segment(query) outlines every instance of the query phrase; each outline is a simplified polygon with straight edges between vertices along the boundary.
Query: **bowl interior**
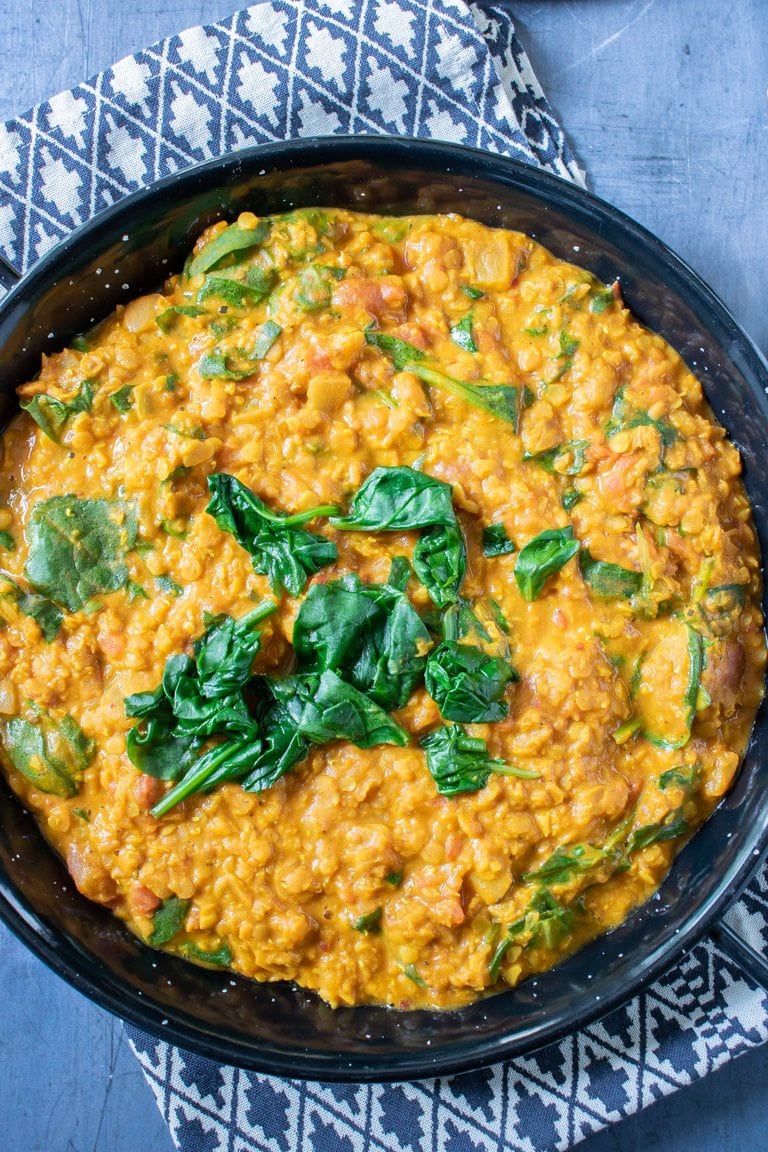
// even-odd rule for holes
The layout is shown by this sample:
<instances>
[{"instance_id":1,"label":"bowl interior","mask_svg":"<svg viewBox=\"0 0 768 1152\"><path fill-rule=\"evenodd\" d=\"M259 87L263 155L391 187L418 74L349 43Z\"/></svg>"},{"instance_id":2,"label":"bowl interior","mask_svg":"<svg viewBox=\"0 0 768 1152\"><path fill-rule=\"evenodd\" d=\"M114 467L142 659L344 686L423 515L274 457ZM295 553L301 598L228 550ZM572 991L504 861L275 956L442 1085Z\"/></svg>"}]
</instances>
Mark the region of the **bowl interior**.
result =
<instances>
[{"instance_id":1,"label":"bowl interior","mask_svg":"<svg viewBox=\"0 0 768 1152\"><path fill-rule=\"evenodd\" d=\"M767 836L768 731L762 709L740 776L712 818L682 852L657 895L620 927L540 978L459 1011L397 1013L378 1007L332 1010L314 995L285 984L263 985L196 967L145 947L108 913L78 895L63 866L4 784L0 790L0 914L30 947L65 978L107 1008L162 1037L221 1060L287 1076L327 1079L406 1079L465 1069L539 1046L603 1013L679 957L734 894ZM116 205L46 256L0 307L0 376L4 419L16 408L12 389L37 371L41 352L52 351L108 313L115 305L156 286L179 267L200 229L247 208L261 215L307 205L329 205L386 213L455 211L486 223L526 231L562 258L572 260L608 282L619 276L626 301L640 319L674 345L702 381L711 404L741 450L762 551L768 546L768 518L759 470L768 435L768 372L747 339L709 290L659 242L615 210L562 181L510 161L445 145L360 138L301 142L254 149L173 177Z\"/></svg>"}]
</instances>

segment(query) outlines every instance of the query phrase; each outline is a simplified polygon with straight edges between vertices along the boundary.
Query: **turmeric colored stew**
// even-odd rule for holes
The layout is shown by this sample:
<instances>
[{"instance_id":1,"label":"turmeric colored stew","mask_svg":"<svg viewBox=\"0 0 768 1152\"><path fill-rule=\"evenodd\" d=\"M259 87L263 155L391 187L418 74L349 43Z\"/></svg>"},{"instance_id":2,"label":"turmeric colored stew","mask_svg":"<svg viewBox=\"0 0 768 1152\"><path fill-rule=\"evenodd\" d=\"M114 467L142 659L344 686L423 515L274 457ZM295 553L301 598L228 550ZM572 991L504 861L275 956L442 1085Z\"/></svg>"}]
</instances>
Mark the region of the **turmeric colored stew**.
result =
<instances>
[{"instance_id":1,"label":"turmeric colored stew","mask_svg":"<svg viewBox=\"0 0 768 1152\"><path fill-rule=\"evenodd\" d=\"M150 945L263 981L292 979L333 1004L455 1007L547 968L623 919L655 890L676 852L733 782L761 694L764 663L759 556L737 454L703 400L700 384L670 346L632 320L619 293L525 237L451 215L384 218L337 210L307 209L261 220L250 214L209 228L164 291L134 300L64 351L44 358L39 376L20 390L22 412L3 434L0 476L0 734L3 770L86 896L107 905Z\"/></svg>"}]
</instances>

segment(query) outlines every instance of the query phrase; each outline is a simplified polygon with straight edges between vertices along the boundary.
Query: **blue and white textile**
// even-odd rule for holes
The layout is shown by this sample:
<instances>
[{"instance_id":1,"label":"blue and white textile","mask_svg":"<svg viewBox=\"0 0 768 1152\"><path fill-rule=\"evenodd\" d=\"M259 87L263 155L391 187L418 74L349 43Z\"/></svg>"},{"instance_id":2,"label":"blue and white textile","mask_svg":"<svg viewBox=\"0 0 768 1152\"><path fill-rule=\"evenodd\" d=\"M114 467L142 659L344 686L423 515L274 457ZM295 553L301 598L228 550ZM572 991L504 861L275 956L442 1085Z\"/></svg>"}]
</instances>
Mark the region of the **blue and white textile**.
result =
<instances>
[{"instance_id":1,"label":"blue and white textile","mask_svg":"<svg viewBox=\"0 0 768 1152\"><path fill-rule=\"evenodd\" d=\"M267 0L211 26L193 28L121 61L105 72L0 126L0 253L25 271L56 241L116 199L175 170L251 144L319 134L379 133L432 137L501 152L577 181L583 177L531 69L506 9L444 0ZM703 942L647 992L585 1029L535 1054L468 1075L400 1085L307 1085L219 1066L128 1028L130 1041L181 1152L547 1152L564 1149L768 1039L768 999L710 942ZM732 911L732 923L758 948L768 951L768 869L764 869Z\"/></svg>"}]
</instances>

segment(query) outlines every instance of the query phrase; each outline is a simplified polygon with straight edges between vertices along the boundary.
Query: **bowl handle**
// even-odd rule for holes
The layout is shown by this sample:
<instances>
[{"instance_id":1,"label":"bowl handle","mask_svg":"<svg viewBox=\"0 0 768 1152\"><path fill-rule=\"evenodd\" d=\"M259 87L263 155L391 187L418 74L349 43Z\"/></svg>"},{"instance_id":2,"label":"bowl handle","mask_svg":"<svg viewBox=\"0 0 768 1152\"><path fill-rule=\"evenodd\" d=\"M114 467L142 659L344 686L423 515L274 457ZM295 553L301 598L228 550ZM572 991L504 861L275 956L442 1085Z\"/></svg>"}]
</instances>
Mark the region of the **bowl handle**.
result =
<instances>
[{"instance_id":1,"label":"bowl handle","mask_svg":"<svg viewBox=\"0 0 768 1152\"><path fill-rule=\"evenodd\" d=\"M733 906L726 913L710 930L710 936L718 947L747 975L759 986L768 992L768 958L744 938L742 934L735 929L732 912ZM751 882L764 861L759 860L745 886Z\"/></svg>"},{"instance_id":2,"label":"bowl handle","mask_svg":"<svg viewBox=\"0 0 768 1152\"><path fill-rule=\"evenodd\" d=\"M0 254L0 289L10 290L21 278L21 274Z\"/></svg>"},{"instance_id":3,"label":"bowl handle","mask_svg":"<svg viewBox=\"0 0 768 1152\"><path fill-rule=\"evenodd\" d=\"M725 920L721 920L710 931L710 935L718 947L747 975L759 986L768 992L768 959L744 940Z\"/></svg>"}]
</instances>

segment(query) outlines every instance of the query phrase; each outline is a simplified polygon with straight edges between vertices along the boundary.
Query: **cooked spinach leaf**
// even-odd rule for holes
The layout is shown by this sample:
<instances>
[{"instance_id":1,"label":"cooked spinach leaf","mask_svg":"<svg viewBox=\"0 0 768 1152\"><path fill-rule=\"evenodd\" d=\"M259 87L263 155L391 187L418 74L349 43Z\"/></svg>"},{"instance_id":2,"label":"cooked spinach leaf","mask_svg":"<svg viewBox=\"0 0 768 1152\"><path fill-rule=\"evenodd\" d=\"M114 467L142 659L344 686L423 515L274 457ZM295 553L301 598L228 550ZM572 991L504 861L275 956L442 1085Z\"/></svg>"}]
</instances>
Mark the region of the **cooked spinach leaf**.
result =
<instances>
[{"instance_id":1,"label":"cooked spinach leaf","mask_svg":"<svg viewBox=\"0 0 768 1152\"><path fill-rule=\"evenodd\" d=\"M15 551L16 547L16 543L11 533L4 531L0 531L0 547L8 551Z\"/></svg>"},{"instance_id":2,"label":"cooked spinach leaf","mask_svg":"<svg viewBox=\"0 0 768 1152\"><path fill-rule=\"evenodd\" d=\"M78 794L83 773L93 758L95 747L93 741L87 739L76 721L69 714L57 720L39 711L34 723L19 717L8 720L2 727L2 745L14 768L35 787L43 792L67 798Z\"/></svg>"},{"instance_id":3,"label":"cooked spinach leaf","mask_svg":"<svg viewBox=\"0 0 768 1152\"><path fill-rule=\"evenodd\" d=\"M471 405L482 409L512 424L516 432L520 423L521 391L516 385L497 384L484 381L471 383L458 380L424 363L426 354L414 346L396 337L368 329L365 334L367 343L377 348L391 359L396 371L411 371L429 386L445 389Z\"/></svg>"},{"instance_id":4,"label":"cooked spinach leaf","mask_svg":"<svg viewBox=\"0 0 768 1152\"><path fill-rule=\"evenodd\" d=\"M379 933L381 930L381 921L383 913L382 907L378 907L369 913L363 915L359 917L354 921L353 926L354 930L363 933Z\"/></svg>"},{"instance_id":5,"label":"cooked spinach leaf","mask_svg":"<svg viewBox=\"0 0 768 1152\"><path fill-rule=\"evenodd\" d=\"M693 722L695 717L704 661L703 639L700 633L684 620L686 653L688 661L688 677L682 701L682 730L678 736L652 729L647 719L637 725L643 737L657 747L667 750L678 750L686 745L690 739ZM654 701L654 686L652 680L645 684L646 676L653 668L655 655L662 651L663 641L644 661L638 672L638 685L636 696L643 695L648 703L648 709L650 712ZM671 655L668 651L666 659L670 659Z\"/></svg>"},{"instance_id":6,"label":"cooked spinach leaf","mask_svg":"<svg viewBox=\"0 0 768 1152\"><path fill-rule=\"evenodd\" d=\"M261 220L254 229L243 229L236 225L231 225L208 242L190 262L187 272L189 278L208 272L219 264L228 256L237 253L244 253L248 250L261 244L268 235L271 223L267 220Z\"/></svg>"},{"instance_id":7,"label":"cooked spinach leaf","mask_svg":"<svg viewBox=\"0 0 768 1152\"><path fill-rule=\"evenodd\" d=\"M164 594L168 594L177 598L181 596L184 590L182 586L169 575L165 574L154 577L155 583L158 589Z\"/></svg>"},{"instance_id":8,"label":"cooked spinach leaf","mask_svg":"<svg viewBox=\"0 0 768 1152\"><path fill-rule=\"evenodd\" d=\"M289 676L282 680L270 680L269 687L277 702L285 707L301 736L314 743L323 744L335 739L344 739L364 749L384 743L406 746L410 740L408 734L381 707L329 669L320 675L308 674Z\"/></svg>"},{"instance_id":9,"label":"cooked spinach leaf","mask_svg":"<svg viewBox=\"0 0 768 1152\"><path fill-rule=\"evenodd\" d=\"M219 615L209 622L206 632L195 642L194 651L201 694L207 698L223 697L244 686L249 679L254 659L259 649L261 636L255 627L277 610L277 604L267 600L238 620L225 615Z\"/></svg>"},{"instance_id":10,"label":"cooked spinach leaf","mask_svg":"<svg viewBox=\"0 0 768 1152\"><path fill-rule=\"evenodd\" d=\"M489 558L514 553L516 549L516 545L508 536L503 523L496 523L484 527L482 531L483 555Z\"/></svg>"},{"instance_id":11,"label":"cooked spinach leaf","mask_svg":"<svg viewBox=\"0 0 768 1152\"><path fill-rule=\"evenodd\" d=\"M413 564L415 573L427 590L433 602L439 607L446 607L457 600L466 569L466 549L462 532L457 520L451 525L439 525L423 530L414 549Z\"/></svg>"},{"instance_id":12,"label":"cooked spinach leaf","mask_svg":"<svg viewBox=\"0 0 768 1152\"><path fill-rule=\"evenodd\" d=\"M261 639L255 627L277 608L272 602L265 602L239 620L219 616L214 618L203 635L195 643L195 659L182 655L174 655L167 661L161 684L154 691L135 694L125 700L126 714L140 721L127 735L128 757L141 771L164 780L183 778L184 783L190 773L199 774L201 763L209 776L219 766L224 745L218 745L198 760L197 756L204 738L215 735L235 735L238 754L243 743L250 746L250 756L244 765L243 774L251 769L260 746L255 746L257 726L246 705L243 692L250 678L253 661ZM159 804L166 805L170 792Z\"/></svg>"},{"instance_id":13,"label":"cooked spinach leaf","mask_svg":"<svg viewBox=\"0 0 768 1152\"><path fill-rule=\"evenodd\" d=\"M471 315L467 315L458 323L450 329L450 334L451 338L456 345L466 351L477 354L478 348L473 335L472 319Z\"/></svg>"},{"instance_id":14,"label":"cooked spinach leaf","mask_svg":"<svg viewBox=\"0 0 768 1152\"><path fill-rule=\"evenodd\" d=\"M197 294L197 302L201 303L208 298L213 297L223 300L228 304L237 307L247 304L253 305L261 301L270 293L275 281L275 274L256 267L248 268L244 279L240 280L226 275L207 275Z\"/></svg>"},{"instance_id":15,"label":"cooked spinach leaf","mask_svg":"<svg viewBox=\"0 0 768 1152\"><path fill-rule=\"evenodd\" d=\"M579 542L573 538L573 527L545 530L528 542L519 553L514 570L515 580L524 599L530 602L536 599L541 593L548 579L559 571L579 550Z\"/></svg>"},{"instance_id":16,"label":"cooked spinach leaf","mask_svg":"<svg viewBox=\"0 0 768 1152\"><path fill-rule=\"evenodd\" d=\"M125 414L132 408L133 404L132 394L134 385L125 385L109 396L112 405L121 413Z\"/></svg>"},{"instance_id":17,"label":"cooked spinach leaf","mask_svg":"<svg viewBox=\"0 0 768 1152\"><path fill-rule=\"evenodd\" d=\"M349 512L346 516L332 516L330 522L337 529L349 531L401 531L441 525L452 526L455 521L451 485L407 466L394 467L378 467L369 475L352 500Z\"/></svg>"},{"instance_id":18,"label":"cooked spinach leaf","mask_svg":"<svg viewBox=\"0 0 768 1152\"><path fill-rule=\"evenodd\" d=\"M149 945L158 947L167 943L183 929L190 904L190 900L183 900L176 896L172 896L162 902L160 906L154 913L152 918L153 928L148 940Z\"/></svg>"},{"instance_id":19,"label":"cooked spinach leaf","mask_svg":"<svg viewBox=\"0 0 768 1152\"><path fill-rule=\"evenodd\" d=\"M518 678L510 664L499 657L490 656L475 646L445 640L429 654L425 672L425 685L429 695L435 700L444 719L466 722L497 722L508 714L508 704L504 698L504 691L509 682Z\"/></svg>"},{"instance_id":20,"label":"cooked spinach leaf","mask_svg":"<svg viewBox=\"0 0 768 1152\"><path fill-rule=\"evenodd\" d=\"M563 491L561 498L561 504L565 511L570 512L583 498L584 494L573 488L568 488Z\"/></svg>"},{"instance_id":21,"label":"cooked spinach leaf","mask_svg":"<svg viewBox=\"0 0 768 1152\"><path fill-rule=\"evenodd\" d=\"M219 528L232 534L240 545L250 553L254 570L267 576L273 591L280 596L284 590L294 597L300 595L309 577L338 558L336 546L324 537L307 531L300 526L311 520L337 511L336 506L324 505L289 516L275 514L249 489L234 477L225 473L216 473L207 478L211 497L206 511L215 518Z\"/></svg>"},{"instance_id":22,"label":"cooked spinach leaf","mask_svg":"<svg viewBox=\"0 0 768 1152\"><path fill-rule=\"evenodd\" d=\"M439 793L448 796L477 791L485 787L492 773L513 776L524 779L538 779L539 773L518 768L503 761L489 756L486 742L480 738L469 736L461 724L450 724L436 730L421 739L420 745L426 754L428 769L436 784Z\"/></svg>"},{"instance_id":23,"label":"cooked spinach leaf","mask_svg":"<svg viewBox=\"0 0 768 1152\"><path fill-rule=\"evenodd\" d=\"M576 875L590 871L607 859L606 850L587 844L578 844L557 848L547 860L536 869L522 874L521 879L524 883L559 884L567 883Z\"/></svg>"},{"instance_id":24,"label":"cooked spinach leaf","mask_svg":"<svg viewBox=\"0 0 768 1152\"><path fill-rule=\"evenodd\" d=\"M383 585L361 583L357 576L349 574L341 580L312 586L296 617L293 634L293 646L303 671L319 673L331 669L387 711L403 707L422 677L426 661L426 652L431 643L429 633L404 592L390 583Z\"/></svg>"},{"instance_id":25,"label":"cooked spinach leaf","mask_svg":"<svg viewBox=\"0 0 768 1152\"><path fill-rule=\"evenodd\" d=\"M660 843L676 839L686 834L689 830L687 822L679 812L672 812L664 820L637 828L630 835L627 841L626 849L628 853L641 850L653 844Z\"/></svg>"},{"instance_id":26,"label":"cooked spinach leaf","mask_svg":"<svg viewBox=\"0 0 768 1152\"><path fill-rule=\"evenodd\" d=\"M674 425L662 420L653 418L645 410L634 407L626 398L623 385L616 391L611 417L605 429L606 436L610 438L620 431L627 430L642 426L649 426L655 428L659 435L661 444L661 455L663 459L665 449L670 447L677 441L679 434Z\"/></svg>"},{"instance_id":27,"label":"cooked spinach leaf","mask_svg":"<svg viewBox=\"0 0 768 1152\"><path fill-rule=\"evenodd\" d=\"M594 559L588 550L584 548L579 552L579 566L582 577L600 599L629 599L641 589L643 578L642 573L627 569L615 564Z\"/></svg>"},{"instance_id":28,"label":"cooked spinach leaf","mask_svg":"<svg viewBox=\"0 0 768 1152\"><path fill-rule=\"evenodd\" d=\"M678 786L687 792L691 791L697 779L700 767L695 763L690 765L681 765L664 771L659 777L658 786L663 791L672 786Z\"/></svg>"},{"instance_id":29,"label":"cooked spinach leaf","mask_svg":"<svg viewBox=\"0 0 768 1152\"><path fill-rule=\"evenodd\" d=\"M425 989L429 986L420 974L413 963L409 963L403 967L402 971L405 976L420 988Z\"/></svg>"},{"instance_id":30,"label":"cooked spinach leaf","mask_svg":"<svg viewBox=\"0 0 768 1152\"><path fill-rule=\"evenodd\" d=\"M343 269L325 267L317 265L309 265L299 271L297 279L297 289L295 295L295 302L305 311L313 311L329 305L331 301L333 281L343 278L344 273Z\"/></svg>"},{"instance_id":31,"label":"cooked spinach leaf","mask_svg":"<svg viewBox=\"0 0 768 1152\"><path fill-rule=\"evenodd\" d=\"M508 949L515 943L523 947L535 946L540 942L550 949L555 949L571 931L575 918L574 910L558 902L545 888L534 896L522 917L507 926L505 935L496 948L489 966L490 977L494 982L498 979L501 963Z\"/></svg>"},{"instance_id":32,"label":"cooked spinach leaf","mask_svg":"<svg viewBox=\"0 0 768 1152\"><path fill-rule=\"evenodd\" d=\"M233 958L230 948L225 942L217 949L213 951L207 951L190 942L183 944L181 950L186 957L192 960L216 966L227 967L231 965Z\"/></svg>"},{"instance_id":33,"label":"cooked spinach leaf","mask_svg":"<svg viewBox=\"0 0 768 1152\"><path fill-rule=\"evenodd\" d=\"M475 300L481 299L485 297L485 293L481 290L475 287L468 285L460 285L461 289L470 299Z\"/></svg>"},{"instance_id":34,"label":"cooked spinach leaf","mask_svg":"<svg viewBox=\"0 0 768 1152\"><path fill-rule=\"evenodd\" d=\"M533 453L523 452L522 461L535 463L545 471L551 474L570 476L578 475L584 468L586 460L586 451L590 444L589 440L576 440L560 443L548 449Z\"/></svg>"},{"instance_id":35,"label":"cooked spinach leaf","mask_svg":"<svg viewBox=\"0 0 768 1152\"><path fill-rule=\"evenodd\" d=\"M164 334L169 333L175 324L179 316L197 317L205 314L206 310L195 305L172 305L158 314L155 318L155 322Z\"/></svg>"},{"instance_id":36,"label":"cooked spinach leaf","mask_svg":"<svg viewBox=\"0 0 768 1152\"><path fill-rule=\"evenodd\" d=\"M13 600L18 610L36 621L46 643L52 642L59 633L63 620L63 614L56 604L47 598L36 593L26 592L8 576L1 578L7 582L9 588L1 594Z\"/></svg>"},{"instance_id":37,"label":"cooked spinach leaf","mask_svg":"<svg viewBox=\"0 0 768 1152\"><path fill-rule=\"evenodd\" d=\"M77 413L90 411L92 407L94 387L94 380L86 379L81 382L78 391L72 399L64 401L42 392L20 402L20 407L30 415L47 437L56 443L59 442L61 432L69 418Z\"/></svg>"},{"instance_id":38,"label":"cooked spinach leaf","mask_svg":"<svg viewBox=\"0 0 768 1152\"><path fill-rule=\"evenodd\" d=\"M253 375L255 370L251 365L245 368L237 368L233 366L228 355L219 351L215 350L212 352L204 354L196 366L199 375L205 379L222 379L239 381Z\"/></svg>"},{"instance_id":39,"label":"cooked spinach leaf","mask_svg":"<svg viewBox=\"0 0 768 1152\"><path fill-rule=\"evenodd\" d=\"M260 360L264 358L278 339L282 332L282 328L277 324L271 320L267 320L258 331L250 356L251 360Z\"/></svg>"},{"instance_id":40,"label":"cooked spinach leaf","mask_svg":"<svg viewBox=\"0 0 768 1152\"><path fill-rule=\"evenodd\" d=\"M114 591L126 584L129 572L123 557L134 546L137 530L136 508L131 502L100 499L79 499L74 496L57 496L38 503L34 508L28 525L29 555L25 571L31 586L71 612L79 610L95 593Z\"/></svg>"}]
</instances>

